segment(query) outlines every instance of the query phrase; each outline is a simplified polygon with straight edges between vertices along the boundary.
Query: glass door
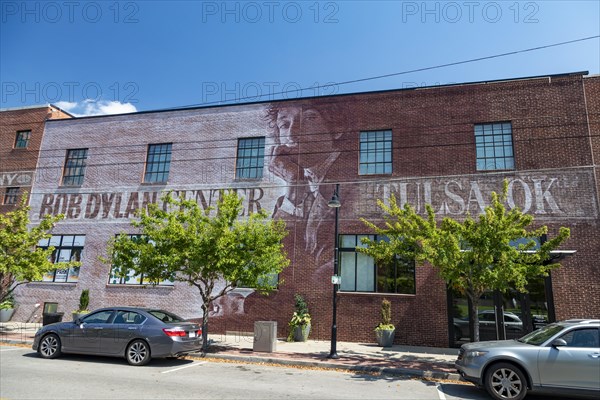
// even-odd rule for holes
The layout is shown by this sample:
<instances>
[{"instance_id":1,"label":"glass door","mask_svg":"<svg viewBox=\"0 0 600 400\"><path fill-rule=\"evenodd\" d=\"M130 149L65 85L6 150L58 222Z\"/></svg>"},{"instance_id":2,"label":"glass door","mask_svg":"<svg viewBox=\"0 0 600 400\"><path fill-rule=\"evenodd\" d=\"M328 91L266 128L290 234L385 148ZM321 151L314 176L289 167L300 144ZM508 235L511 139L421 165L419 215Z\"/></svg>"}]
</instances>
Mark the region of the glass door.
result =
<instances>
[{"instance_id":1,"label":"glass door","mask_svg":"<svg viewBox=\"0 0 600 400\"><path fill-rule=\"evenodd\" d=\"M554 320L552 297L550 290L550 278L540 278L530 281L527 293L521 293L513 289L504 293L496 292L488 292L481 297L478 308L480 340L501 340L518 338ZM466 297L452 290L448 290L449 342L451 346L456 347L471 341L474 336L473 329L473 318L470 314L469 302Z\"/></svg>"}]
</instances>

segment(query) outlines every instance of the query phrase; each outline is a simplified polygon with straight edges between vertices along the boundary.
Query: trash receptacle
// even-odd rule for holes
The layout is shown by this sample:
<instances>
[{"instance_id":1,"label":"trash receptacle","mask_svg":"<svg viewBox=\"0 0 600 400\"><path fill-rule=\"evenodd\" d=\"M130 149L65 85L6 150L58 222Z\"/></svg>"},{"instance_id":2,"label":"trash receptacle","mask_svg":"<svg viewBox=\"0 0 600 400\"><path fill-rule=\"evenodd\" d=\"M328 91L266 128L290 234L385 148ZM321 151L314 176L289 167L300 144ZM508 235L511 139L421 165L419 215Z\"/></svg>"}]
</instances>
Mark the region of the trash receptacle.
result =
<instances>
[{"instance_id":1,"label":"trash receptacle","mask_svg":"<svg viewBox=\"0 0 600 400\"><path fill-rule=\"evenodd\" d=\"M58 303L50 302L44 302L43 317L42 321L44 326L52 323L61 322L64 314L63 312L57 312Z\"/></svg>"},{"instance_id":2,"label":"trash receptacle","mask_svg":"<svg viewBox=\"0 0 600 400\"><path fill-rule=\"evenodd\" d=\"M272 352L276 351L277 329L277 321L255 321L254 326L254 332L253 351L260 352Z\"/></svg>"},{"instance_id":3,"label":"trash receptacle","mask_svg":"<svg viewBox=\"0 0 600 400\"><path fill-rule=\"evenodd\" d=\"M63 312L58 312L54 313L44 313L43 316L43 324L44 326L50 324L58 322L61 322L64 314Z\"/></svg>"}]
</instances>

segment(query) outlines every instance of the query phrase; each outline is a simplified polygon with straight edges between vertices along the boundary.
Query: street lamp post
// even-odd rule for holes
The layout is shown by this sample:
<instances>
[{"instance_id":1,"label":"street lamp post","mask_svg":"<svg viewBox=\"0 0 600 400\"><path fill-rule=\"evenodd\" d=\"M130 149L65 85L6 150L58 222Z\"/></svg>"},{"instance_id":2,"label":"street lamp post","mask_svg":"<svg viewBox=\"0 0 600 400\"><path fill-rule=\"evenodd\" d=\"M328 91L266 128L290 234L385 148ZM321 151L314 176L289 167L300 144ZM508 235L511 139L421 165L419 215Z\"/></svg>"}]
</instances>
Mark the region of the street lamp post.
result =
<instances>
[{"instance_id":1,"label":"street lamp post","mask_svg":"<svg viewBox=\"0 0 600 400\"><path fill-rule=\"evenodd\" d=\"M335 191L330 202L328 202L328 206L335 209L335 223L334 256L333 262L334 268L332 280L333 286L333 316L331 336L331 349L328 358L333 359L339 358L337 351L337 294L339 287L339 272L338 265L339 259L338 255L339 249L338 226L338 212L341 205L339 198L339 184L336 184Z\"/></svg>"}]
</instances>

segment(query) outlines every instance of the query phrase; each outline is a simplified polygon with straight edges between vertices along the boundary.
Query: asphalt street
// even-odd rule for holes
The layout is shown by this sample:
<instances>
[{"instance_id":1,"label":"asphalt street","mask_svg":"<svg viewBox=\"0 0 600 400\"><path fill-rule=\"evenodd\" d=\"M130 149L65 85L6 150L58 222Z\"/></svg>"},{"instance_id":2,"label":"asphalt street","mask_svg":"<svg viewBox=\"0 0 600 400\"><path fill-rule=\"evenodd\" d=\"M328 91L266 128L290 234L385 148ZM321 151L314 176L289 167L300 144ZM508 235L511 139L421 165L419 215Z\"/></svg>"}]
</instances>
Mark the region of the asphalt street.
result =
<instances>
[{"instance_id":1,"label":"asphalt street","mask_svg":"<svg viewBox=\"0 0 600 400\"><path fill-rule=\"evenodd\" d=\"M190 399L408 399L423 399L442 400L467 399L472 400L489 399L485 393L469 385L425 381L394 376L361 374L329 370L303 369L287 367L199 360L154 360L146 367L131 367L122 359L69 355L53 360L43 360L29 348L6 346L0 346L0 399L8 399Z\"/></svg>"}]
</instances>

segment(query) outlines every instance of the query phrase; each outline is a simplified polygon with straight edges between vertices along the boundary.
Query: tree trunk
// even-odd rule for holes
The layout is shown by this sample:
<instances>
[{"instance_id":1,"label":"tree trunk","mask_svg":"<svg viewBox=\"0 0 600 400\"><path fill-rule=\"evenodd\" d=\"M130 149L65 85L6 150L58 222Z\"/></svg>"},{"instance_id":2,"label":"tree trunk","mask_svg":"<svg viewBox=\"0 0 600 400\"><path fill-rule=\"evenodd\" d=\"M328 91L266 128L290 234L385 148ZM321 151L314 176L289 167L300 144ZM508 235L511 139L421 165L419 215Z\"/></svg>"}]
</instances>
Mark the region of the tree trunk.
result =
<instances>
[{"instance_id":1,"label":"tree trunk","mask_svg":"<svg viewBox=\"0 0 600 400\"><path fill-rule=\"evenodd\" d=\"M477 296L469 295L471 308L470 311L471 320L473 324L473 342L477 342L480 341L480 335L479 322L478 309L479 297L475 298Z\"/></svg>"},{"instance_id":2,"label":"tree trunk","mask_svg":"<svg viewBox=\"0 0 600 400\"><path fill-rule=\"evenodd\" d=\"M202 348L202 352L205 353L208 349L209 345L208 338L208 327L209 313L209 309L210 303L206 301L203 301L202 310L203 310L202 325L202 337L203 341Z\"/></svg>"},{"instance_id":3,"label":"tree trunk","mask_svg":"<svg viewBox=\"0 0 600 400\"><path fill-rule=\"evenodd\" d=\"M10 273L5 274L0 272L0 302L2 302L11 295L17 285L14 285L15 281Z\"/></svg>"}]
</instances>

